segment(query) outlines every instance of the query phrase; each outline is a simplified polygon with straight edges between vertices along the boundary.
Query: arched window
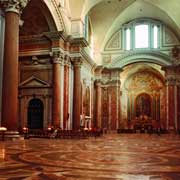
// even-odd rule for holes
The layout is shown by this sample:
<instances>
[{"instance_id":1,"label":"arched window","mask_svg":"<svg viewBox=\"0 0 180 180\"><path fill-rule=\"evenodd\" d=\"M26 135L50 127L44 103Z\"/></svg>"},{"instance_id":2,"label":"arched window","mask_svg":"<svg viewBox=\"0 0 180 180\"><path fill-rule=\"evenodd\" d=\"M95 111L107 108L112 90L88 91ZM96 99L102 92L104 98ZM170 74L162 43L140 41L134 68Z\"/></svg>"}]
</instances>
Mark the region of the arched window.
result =
<instances>
[{"instance_id":1,"label":"arched window","mask_svg":"<svg viewBox=\"0 0 180 180\"><path fill-rule=\"evenodd\" d=\"M129 23L124 25L124 31L125 39L124 48L125 50L144 49L155 49L159 48L160 24L160 22L148 19L147 20L142 19L144 20L139 20L133 21Z\"/></svg>"}]
</instances>

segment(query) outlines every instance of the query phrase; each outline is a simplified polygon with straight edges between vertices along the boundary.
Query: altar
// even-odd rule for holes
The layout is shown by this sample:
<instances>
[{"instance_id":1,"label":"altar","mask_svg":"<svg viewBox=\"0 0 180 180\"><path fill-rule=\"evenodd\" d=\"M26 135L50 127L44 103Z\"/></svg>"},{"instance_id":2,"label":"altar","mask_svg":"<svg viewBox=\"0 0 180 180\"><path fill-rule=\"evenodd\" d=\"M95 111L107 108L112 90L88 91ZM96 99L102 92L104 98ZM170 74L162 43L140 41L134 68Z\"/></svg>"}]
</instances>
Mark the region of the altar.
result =
<instances>
[{"instance_id":1,"label":"altar","mask_svg":"<svg viewBox=\"0 0 180 180\"><path fill-rule=\"evenodd\" d=\"M152 118L147 116L148 115L140 115L140 116L135 118L135 120L133 120L133 129L136 130L146 131L147 130L153 129L153 122Z\"/></svg>"}]
</instances>

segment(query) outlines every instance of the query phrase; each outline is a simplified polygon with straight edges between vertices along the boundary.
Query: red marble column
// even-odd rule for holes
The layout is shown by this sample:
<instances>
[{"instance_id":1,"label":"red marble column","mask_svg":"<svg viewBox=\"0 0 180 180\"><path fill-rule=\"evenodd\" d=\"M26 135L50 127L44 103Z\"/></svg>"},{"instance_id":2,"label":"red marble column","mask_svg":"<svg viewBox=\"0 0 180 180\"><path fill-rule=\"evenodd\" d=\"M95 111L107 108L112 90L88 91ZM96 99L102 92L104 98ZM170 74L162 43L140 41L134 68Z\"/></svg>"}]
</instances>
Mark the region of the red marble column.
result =
<instances>
[{"instance_id":1,"label":"red marble column","mask_svg":"<svg viewBox=\"0 0 180 180\"><path fill-rule=\"evenodd\" d=\"M64 115L63 124L63 129L67 129L67 125L69 118L69 113L68 109L69 105L69 74L70 58L67 56L66 55L64 62L65 60L64 65L64 113L63 111Z\"/></svg>"},{"instance_id":2,"label":"red marble column","mask_svg":"<svg viewBox=\"0 0 180 180\"><path fill-rule=\"evenodd\" d=\"M52 111L53 125L55 127L60 127L61 117L61 97L61 82L62 80L61 71L63 60L62 53L58 51L56 52L54 52L53 57L53 107Z\"/></svg>"},{"instance_id":3,"label":"red marble column","mask_svg":"<svg viewBox=\"0 0 180 180\"><path fill-rule=\"evenodd\" d=\"M177 128L180 129L180 85L177 85Z\"/></svg>"},{"instance_id":4,"label":"red marble column","mask_svg":"<svg viewBox=\"0 0 180 180\"><path fill-rule=\"evenodd\" d=\"M175 128L175 97L174 99L175 95L175 85L173 84L168 84L167 89L167 112L168 124L168 128Z\"/></svg>"},{"instance_id":5,"label":"red marble column","mask_svg":"<svg viewBox=\"0 0 180 180\"><path fill-rule=\"evenodd\" d=\"M102 119L102 96L101 98L102 94L101 87L101 82L100 80L96 80L95 83L95 89L96 95L95 106L96 110L95 117L94 127L100 127L98 128L102 127L102 121L101 123Z\"/></svg>"},{"instance_id":6,"label":"red marble column","mask_svg":"<svg viewBox=\"0 0 180 180\"><path fill-rule=\"evenodd\" d=\"M5 34L4 55L3 74L3 78L2 99L2 126L6 126L8 130L17 131L18 127L18 119L17 115L18 109L18 59L19 31L19 14L23 7L24 8L27 3L28 2L24 0L20 2L16 0L14 1L10 1L6 2L5 25Z\"/></svg>"},{"instance_id":7,"label":"red marble column","mask_svg":"<svg viewBox=\"0 0 180 180\"><path fill-rule=\"evenodd\" d=\"M73 102L73 129L77 129L76 130L80 128L80 123L81 101L80 102L81 94L81 81L80 83L81 79L81 71L82 59L79 57L75 58L73 58L74 72L74 85Z\"/></svg>"},{"instance_id":8,"label":"red marble column","mask_svg":"<svg viewBox=\"0 0 180 180\"><path fill-rule=\"evenodd\" d=\"M112 87L111 90L111 128L110 126L111 130L115 130L116 129L117 115L118 110L117 107L117 96L116 87Z\"/></svg>"}]
</instances>

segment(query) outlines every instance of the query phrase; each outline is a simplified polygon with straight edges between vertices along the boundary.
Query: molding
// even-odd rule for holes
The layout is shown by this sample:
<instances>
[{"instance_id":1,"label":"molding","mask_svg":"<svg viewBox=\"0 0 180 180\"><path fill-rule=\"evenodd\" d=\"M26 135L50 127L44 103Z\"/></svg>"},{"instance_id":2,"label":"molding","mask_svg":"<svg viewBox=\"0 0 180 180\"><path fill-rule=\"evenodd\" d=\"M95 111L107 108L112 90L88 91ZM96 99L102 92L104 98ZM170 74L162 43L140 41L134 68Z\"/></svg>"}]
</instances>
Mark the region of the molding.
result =
<instances>
[{"instance_id":1,"label":"molding","mask_svg":"<svg viewBox=\"0 0 180 180\"><path fill-rule=\"evenodd\" d=\"M121 67L121 68L129 64L137 62L149 62L161 65L171 65L172 63L169 56L158 51L140 50L136 50L138 51L129 51L123 55L118 57L114 59L110 65L107 65L107 67Z\"/></svg>"},{"instance_id":2,"label":"molding","mask_svg":"<svg viewBox=\"0 0 180 180\"><path fill-rule=\"evenodd\" d=\"M51 87L50 84L45 81L42 80L34 76L31 76L31 77L27 79L19 84L19 88L46 88L44 87L49 88ZM33 82L35 83L32 83Z\"/></svg>"},{"instance_id":3,"label":"molding","mask_svg":"<svg viewBox=\"0 0 180 180\"><path fill-rule=\"evenodd\" d=\"M50 52L52 51L48 50L37 50L39 51L35 50L28 50L26 51L19 51L19 57L26 57L31 56L46 55L50 55Z\"/></svg>"},{"instance_id":4,"label":"molding","mask_svg":"<svg viewBox=\"0 0 180 180\"><path fill-rule=\"evenodd\" d=\"M56 0L51 0L52 3L55 9L56 13L58 17L59 22L61 26L62 27L64 32L66 32L65 24L64 23L62 15L59 9L59 7Z\"/></svg>"},{"instance_id":5,"label":"molding","mask_svg":"<svg viewBox=\"0 0 180 180\"><path fill-rule=\"evenodd\" d=\"M44 32L43 34L47 39L51 41L56 40L60 40L61 38L65 41L67 41L70 36L67 36L65 32L64 34L64 31L52 31L50 32Z\"/></svg>"},{"instance_id":6,"label":"molding","mask_svg":"<svg viewBox=\"0 0 180 180\"><path fill-rule=\"evenodd\" d=\"M37 35L32 35L24 36L20 36L20 44L43 44L44 42L48 42L48 41L47 37L43 34L39 34Z\"/></svg>"}]
</instances>

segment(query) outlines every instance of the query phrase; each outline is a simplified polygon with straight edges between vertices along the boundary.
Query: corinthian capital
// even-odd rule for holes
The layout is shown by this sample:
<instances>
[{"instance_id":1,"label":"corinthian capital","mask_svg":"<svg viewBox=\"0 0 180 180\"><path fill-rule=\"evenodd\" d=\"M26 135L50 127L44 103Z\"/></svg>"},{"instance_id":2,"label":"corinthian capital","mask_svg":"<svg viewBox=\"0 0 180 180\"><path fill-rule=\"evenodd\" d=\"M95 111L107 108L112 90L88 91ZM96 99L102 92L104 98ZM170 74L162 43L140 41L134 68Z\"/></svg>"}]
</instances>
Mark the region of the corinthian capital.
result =
<instances>
[{"instance_id":1,"label":"corinthian capital","mask_svg":"<svg viewBox=\"0 0 180 180\"><path fill-rule=\"evenodd\" d=\"M64 57L62 52L58 51L54 51L56 52L53 52L53 58L52 56L53 63L63 64Z\"/></svg>"},{"instance_id":2,"label":"corinthian capital","mask_svg":"<svg viewBox=\"0 0 180 180\"><path fill-rule=\"evenodd\" d=\"M83 63L82 57L73 57L72 60L73 65L76 67L81 67L81 66Z\"/></svg>"},{"instance_id":3,"label":"corinthian capital","mask_svg":"<svg viewBox=\"0 0 180 180\"><path fill-rule=\"evenodd\" d=\"M0 0L0 3L3 4L6 10L6 12L14 12L20 14L22 11L26 6L29 0Z\"/></svg>"},{"instance_id":4,"label":"corinthian capital","mask_svg":"<svg viewBox=\"0 0 180 180\"><path fill-rule=\"evenodd\" d=\"M70 58L71 60L70 56L66 55L65 54L64 61L64 65L66 66L70 66L71 63Z\"/></svg>"}]
</instances>

